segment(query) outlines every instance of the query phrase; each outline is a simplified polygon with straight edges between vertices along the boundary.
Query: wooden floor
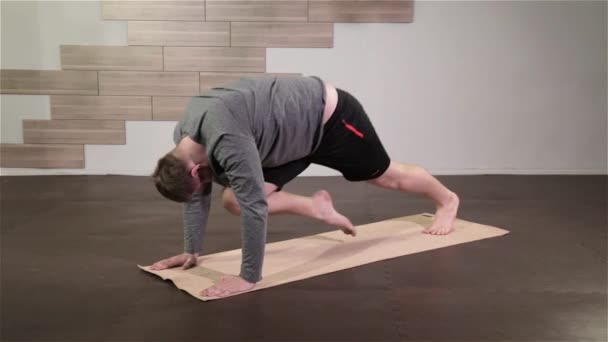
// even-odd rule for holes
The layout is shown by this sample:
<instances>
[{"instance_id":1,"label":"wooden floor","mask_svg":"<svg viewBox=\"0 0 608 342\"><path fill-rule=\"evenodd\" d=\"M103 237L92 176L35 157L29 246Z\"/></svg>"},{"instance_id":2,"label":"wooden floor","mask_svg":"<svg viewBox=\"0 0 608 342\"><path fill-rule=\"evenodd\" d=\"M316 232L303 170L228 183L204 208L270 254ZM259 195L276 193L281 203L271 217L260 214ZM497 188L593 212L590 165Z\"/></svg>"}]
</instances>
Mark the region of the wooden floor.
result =
<instances>
[{"instance_id":1,"label":"wooden floor","mask_svg":"<svg viewBox=\"0 0 608 342\"><path fill-rule=\"evenodd\" d=\"M247 341L254 340L299 341L606 341L607 217L607 178L602 176L464 176L439 178L462 197L461 218L511 230L510 235L393 259L219 301L202 302L177 289L173 285L138 269L136 264L148 264L183 250L180 206L160 198L149 178L120 176L39 176L31 177L1 177L1 341ZM285 189L307 195L323 187L333 194L337 207L357 225L432 210L432 203L420 197L375 188L363 183L349 183L339 178L299 178ZM240 247L239 220L221 209L216 191L205 249L207 254ZM282 216L269 219L268 242L314 234L331 229L308 219Z\"/></svg>"}]
</instances>

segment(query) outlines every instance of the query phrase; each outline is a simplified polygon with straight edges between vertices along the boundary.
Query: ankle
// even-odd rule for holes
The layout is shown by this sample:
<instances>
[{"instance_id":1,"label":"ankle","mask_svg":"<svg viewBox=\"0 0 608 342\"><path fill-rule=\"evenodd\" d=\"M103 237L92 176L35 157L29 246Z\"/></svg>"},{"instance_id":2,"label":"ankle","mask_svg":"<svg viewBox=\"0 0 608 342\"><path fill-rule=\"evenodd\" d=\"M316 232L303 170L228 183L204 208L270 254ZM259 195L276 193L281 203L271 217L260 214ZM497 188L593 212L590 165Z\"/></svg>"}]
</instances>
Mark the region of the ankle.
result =
<instances>
[{"instance_id":1,"label":"ankle","mask_svg":"<svg viewBox=\"0 0 608 342\"><path fill-rule=\"evenodd\" d=\"M456 205L458 205L459 201L457 194L448 190L446 195L443 196L441 200L437 202L437 207L440 208L448 207Z\"/></svg>"}]
</instances>

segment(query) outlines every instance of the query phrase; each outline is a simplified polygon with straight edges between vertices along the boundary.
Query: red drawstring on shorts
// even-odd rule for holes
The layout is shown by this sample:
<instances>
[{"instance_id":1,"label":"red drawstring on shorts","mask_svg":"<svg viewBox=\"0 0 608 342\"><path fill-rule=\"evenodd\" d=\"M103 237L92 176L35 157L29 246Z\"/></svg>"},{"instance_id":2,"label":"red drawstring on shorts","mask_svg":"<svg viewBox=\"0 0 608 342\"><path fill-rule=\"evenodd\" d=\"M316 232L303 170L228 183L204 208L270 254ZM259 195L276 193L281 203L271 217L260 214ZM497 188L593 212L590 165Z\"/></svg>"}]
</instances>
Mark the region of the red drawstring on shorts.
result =
<instances>
[{"instance_id":1,"label":"red drawstring on shorts","mask_svg":"<svg viewBox=\"0 0 608 342\"><path fill-rule=\"evenodd\" d=\"M351 131L356 135L361 138L365 137L364 136L364 134L358 130L353 126L349 124L344 120L342 120L343 123L347 129Z\"/></svg>"}]
</instances>

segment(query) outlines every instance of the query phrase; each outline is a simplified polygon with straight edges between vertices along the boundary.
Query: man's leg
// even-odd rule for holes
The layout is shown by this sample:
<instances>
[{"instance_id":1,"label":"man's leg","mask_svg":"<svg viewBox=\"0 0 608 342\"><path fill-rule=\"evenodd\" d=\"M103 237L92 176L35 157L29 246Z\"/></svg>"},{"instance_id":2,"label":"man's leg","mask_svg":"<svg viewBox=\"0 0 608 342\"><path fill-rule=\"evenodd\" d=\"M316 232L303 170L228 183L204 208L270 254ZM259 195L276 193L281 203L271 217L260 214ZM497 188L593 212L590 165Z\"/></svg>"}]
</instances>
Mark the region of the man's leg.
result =
<instances>
[{"instance_id":1,"label":"man's leg","mask_svg":"<svg viewBox=\"0 0 608 342\"><path fill-rule=\"evenodd\" d=\"M283 191L277 191L277 186L270 183L265 183L265 190L270 215L285 214L293 214L313 218L331 225L337 226L347 234L356 235L355 230L350 220L339 213L334 209L332 199L328 192L323 190L317 192L310 197L302 196ZM234 215L240 215L240 208L232 189L226 188L223 193L222 201L225 208Z\"/></svg>"},{"instance_id":2,"label":"man's leg","mask_svg":"<svg viewBox=\"0 0 608 342\"><path fill-rule=\"evenodd\" d=\"M389 167L383 175L367 182L385 188L407 192L411 192L424 195L431 199L435 202L437 209L434 224L424 232L436 235L442 235L450 233L453 229L453 224L456 217L459 205L459 197L448 189L429 173L424 169L418 166L402 164L392 161Z\"/></svg>"},{"instance_id":3,"label":"man's leg","mask_svg":"<svg viewBox=\"0 0 608 342\"><path fill-rule=\"evenodd\" d=\"M318 148L313 155L309 157L309 161L340 171L348 181L361 181L365 180L372 184L386 188L391 189L422 194L432 199L437 206L437 210L434 224L424 232L439 235L446 234L453 230L453 224L458 210L459 200L457 195L450 191L425 170L417 166L403 164L392 162L362 105L356 98L344 90L338 89L338 103L335 111L325 126L322 140Z\"/></svg>"}]
</instances>

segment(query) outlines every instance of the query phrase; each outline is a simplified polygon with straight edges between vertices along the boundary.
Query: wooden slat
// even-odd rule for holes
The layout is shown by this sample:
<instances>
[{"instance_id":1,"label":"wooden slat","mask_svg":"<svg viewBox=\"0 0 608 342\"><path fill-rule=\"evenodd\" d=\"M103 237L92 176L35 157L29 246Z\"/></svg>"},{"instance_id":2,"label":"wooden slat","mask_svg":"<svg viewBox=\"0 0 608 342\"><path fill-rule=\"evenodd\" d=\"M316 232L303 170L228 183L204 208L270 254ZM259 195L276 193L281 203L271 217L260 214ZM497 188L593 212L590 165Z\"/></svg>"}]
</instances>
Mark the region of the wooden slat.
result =
<instances>
[{"instance_id":1,"label":"wooden slat","mask_svg":"<svg viewBox=\"0 0 608 342\"><path fill-rule=\"evenodd\" d=\"M143 1L123 0L121 1L102 1L102 11L103 19L110 20L201 20L205 20L205 13L204 0L194 1L177 0L169 1Z\"/></svg>"},{"instance_id":2,"label":"wooden slat","mask_svg":"<svg viewBox=\"0 0 608 342\"><path fill-rule=\"evenodd\" d=\"M162 47L158 46L152 47L122 46L87 46L65 45L61 47L61 59L62 69L99 70L130 70L153 71L162 71L163 65Z\"/></svg>"},{"instance_id":3,"label":"wooden slat","mask_svg":"<svg viewBox=\"0 0 608 342\"><path fill-rule=\"evenodd\" d=\"M269 1L253 0L246 1L226 0L206 0L206 20L209 21L307 21L308 17L307 12L307 1L301 0L273 0Z\"/></svg>"},{"instance_id":4,"label":"wooden slat","mask_svg":"<svg viewBox=\"0 0 608 342\"><path fill-rule=\"evenodd\" d=\"M139 96L51 96L51 115L52 119L59 119L63 120L67 119L126 120L151 120L152 116L151 101L151 97Z\"/></svg>"},{"instance_id":5,"label":"wooden slat","mask_svg":"<svg viewBox=\"0 0 608 342\"><path fill-rule=\"evenodd\" d=\"M344 0L331 0L327 1L317 0L309 0L309 22L413 22L413 0L408 0L395 1L369 0L352 1Z\"/></svg>"},{"instance_id":6,"label":"wooden slat","mask_svg":"<svg viewBox=\"0 0 608 342\"><path fill-rule=\"evenodd\" d=\"M200 93L203 94L207 91L214 87L221 86L230 82L236 81L243 77L251 77L263 75L290 76L295 76L301 74L293 73L236 73L214 72L200 72Z\"/></svg>"},{"instance_id":7,"label":"wooden slat","mask_svg":"<svg viewBox=\"0 0 608 342\"><path fill-rule=\"evenodd\" d=\"M214 23L204 22L170 21L130 21L128 24L128 41L129 45L152 45L175 46L228 46L230 38L230 31L229 23L225 22L218 22Z\"/></svg>"},{"instance_id":8,"label":"wooden slat","mask_svg":"<svg viewBox=\"0 0 608 342\"><path fill-rule=\"evenodd\" d=\"M328 48L333 46L333 24L329 23L274 23L270 22L262 23L235 22L231 24L231 46L262 47L295 47Z\"/></svg>"},{"instance_id":9,"label":"wooden slat","mask_svg":"<svg viewBox=\"0 0 608 342\"><path fill-rule=\"evenodd\" d=\"M198 94L199 88L199 77L198 73L192 72L188 73L184 72L131 72L125 71L121 72L107 71L99 71L100 95L139 95L162 96L192 96Z\"/></svg>"},{"instance_id":10,"label":"wooden slat","mask_svg":"<svg viewBox=\"0 0 608 342\"><path fill-rule=\"evenodd\" d=\"M112 120L23 120L23 130L24 142L27 144L126 144L125 129L125 122Z\"/></svg>"},{"instance_id":11,"label":"wooden slat","mask_svg":"<svg viewBox=\"0 0 608 342\"><path fill-rule=\"evenodd\" d=\"M13 70L5 69L0 71L0 93L5 94L34 94L47 95L62 94L85 95L98 95L97 71L70 71L48 70Z\"/></svg>"},{"instance_id":12,"label":"wooden slat","mask_svg":"<svg viewBox=\"0 0 608 342\"><path fill-rule=\"evenodd\" d=\"M192 97L153 97L153 120L172 121L176 121L180 119L187 105Z\"/></svg>"},{"instance_id":13,"label":"wooden slat","mask_svg":"<svg viewBox=\"0 0 608 342\"><path fill-rule=\"evenodd\" d=\"M0 166L10 168L84 168L85 164L84 159L84 145L58 145L46 144L42 145L34 144L0 144Z\"/></svg>"},{"instance_id":14,"label":"wooden slat","mask_svg":"<svg viewBox=\"0 0 608 342\"><path fill-rule=\"evenodd\" d=\"M264 72L266 64L265 58L267 51L263 48L242 48L244 47L232 48L174 47L166 47L164 52L165 70L174 71L219 71L242 72Z\"/></svg>"}]
</instances>

